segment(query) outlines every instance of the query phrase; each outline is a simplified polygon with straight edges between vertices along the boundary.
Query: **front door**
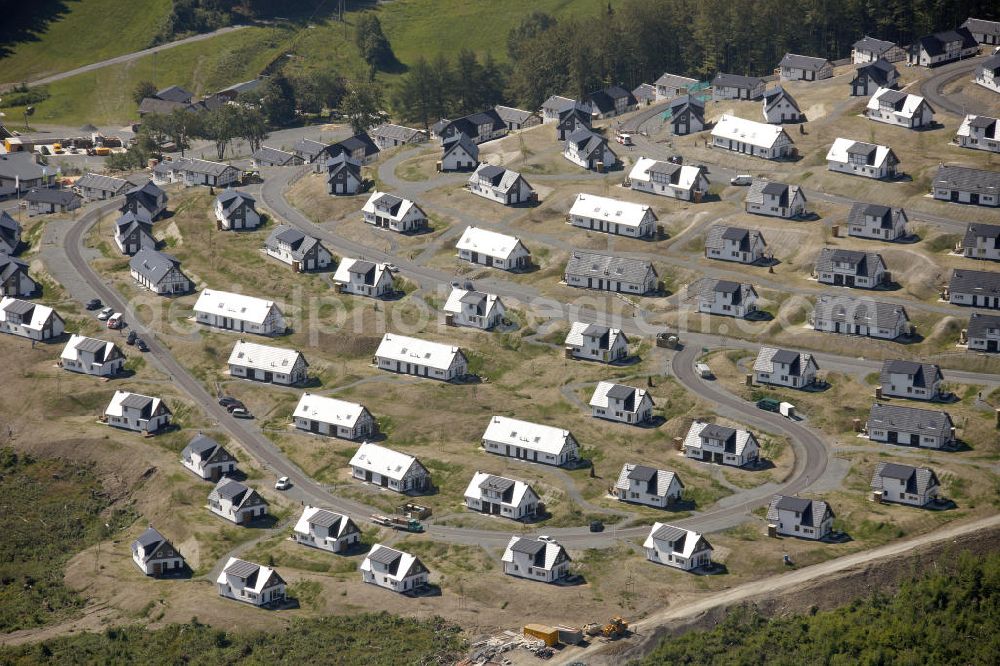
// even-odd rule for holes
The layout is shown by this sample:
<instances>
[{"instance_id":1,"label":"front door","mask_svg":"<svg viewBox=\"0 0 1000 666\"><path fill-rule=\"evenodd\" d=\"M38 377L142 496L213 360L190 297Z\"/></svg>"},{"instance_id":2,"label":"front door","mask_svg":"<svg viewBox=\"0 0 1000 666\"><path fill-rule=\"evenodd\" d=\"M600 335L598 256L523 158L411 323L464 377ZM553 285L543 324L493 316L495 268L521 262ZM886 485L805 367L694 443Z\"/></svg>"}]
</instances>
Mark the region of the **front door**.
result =
<instances>
[{"instance_id":1,"label":"front door","mask_svg":"<svg viewBox=\"0 0 1000 666\"><path fill-rule=\"evenodd\" d=\"M152 568L153 574L154 576L159 575L162 573L163 569L162 563L157 562L153 564L153 570Z\"/></svg>"},{"instance_id":2,"label":"front door","mask_svg":"<svg viewBox=\"0 0 1000 666\"><path fill-rule=\"evenodd\" d=\"M263 381L268 382L272 382L273 378L273 373L269 371L265 371L263 374Z\"/></svg>"},{"instance_id":3,"label":"front door","mask_svg":"<svg viewBox=\"0 0 1000 666\"><path fill-rule=\"evenodd\" d=\"M479 257L477 252L472 252L471 255L471 260L474 264L479 262Z\"/></svg>"},{"instance_id":4,"label":"front door","mask_svg":"<svg viewBox=\"0 0 1000 666\"><path fill-rule=\"evenodd\" d=\"M898 433L895 431L888 431L888 442L894 444L898 443Z\"/></svg>"},{"instance_id":5,"label":"front door","mask_svg":"<svg viewBox=\"0 0 1000 666\"><path fill-rule=\"evenodd\" d=\"M977 193L971 193L970 196L970 203L973 204L978 205L979 203L979 194Z\"/></svg>"},{"instance_id":6,"label":"front door","mask_svg":"<svg viewBox=\"0 0 1000 666\"><path fill-rule=\"evenodd\" d=\"M844 282L844 276L843 276L839 274L834 274L834 278L833 282L834 286L843 286Z\"/></svg>"},{"instance_id":7,"label":"front door","mask_svg":"<svg viewBox=\"0 0 1000 666\"><path fill-rule=\"evenodd\" d=\"M719 463L720 465L723 461L723 456L721 453L715 452L711 454L712 456L712 462Z\"/></svg>"},{"instance_id":8,"label":"front door","mask_svg":"<svg viewBox=\"0 0 1000 666\"><path fill-rule=\"evenodd\" d=\"M846 276L845 279L846 286L851 287L855 286L855 276Z\"/></svg>"},{"instance_id":9,"label":"front door","mask_svg":"<svg viewBox=\"0 0 1000 666\"><path fill-rule=\"evenodd\" d=\"M1000 341L992 340L987 341L986 352L997 352L1000 347Z\"/></svg>"}]
</instances>

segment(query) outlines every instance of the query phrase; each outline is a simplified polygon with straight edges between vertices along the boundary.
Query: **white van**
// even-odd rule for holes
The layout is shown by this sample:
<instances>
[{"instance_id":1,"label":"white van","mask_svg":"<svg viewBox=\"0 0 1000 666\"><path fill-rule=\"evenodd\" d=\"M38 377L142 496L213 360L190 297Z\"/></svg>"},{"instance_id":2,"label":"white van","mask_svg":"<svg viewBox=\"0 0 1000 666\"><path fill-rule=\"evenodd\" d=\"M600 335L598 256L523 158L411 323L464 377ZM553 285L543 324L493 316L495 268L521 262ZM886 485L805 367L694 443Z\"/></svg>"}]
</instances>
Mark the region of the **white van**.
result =
<instances>
[{"instance_id":1,"label":"white van","mask_svg":"<svg viewBox=\"0 0 1000 666\"><path fill-rule=\"evenodd\" d=\"M739 174L730 180L731 185L740 186L747 186L751 185L753 180L752 175L748 174Z\"/></svg>"},{"instance_id":2,"label":"white van","mask_svg":"<svg viewBox=\"0 0 1000 666\"><path fill-rule=\"evenodd\" d=\"M699 377L707 379L714 377L711 369L707 364L703 363L696 363L695 366L695 370Z\"/></svg>"}]
</instances>

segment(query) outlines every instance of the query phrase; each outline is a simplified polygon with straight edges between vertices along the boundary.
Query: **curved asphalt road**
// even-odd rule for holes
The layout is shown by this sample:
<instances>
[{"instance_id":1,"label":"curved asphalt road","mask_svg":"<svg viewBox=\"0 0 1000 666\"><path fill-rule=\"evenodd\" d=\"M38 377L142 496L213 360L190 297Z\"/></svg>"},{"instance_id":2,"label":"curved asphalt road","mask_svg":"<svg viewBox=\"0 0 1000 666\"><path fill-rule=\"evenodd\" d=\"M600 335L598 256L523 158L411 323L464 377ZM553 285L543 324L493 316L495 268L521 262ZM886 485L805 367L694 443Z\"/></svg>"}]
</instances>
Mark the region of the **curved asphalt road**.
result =
<instances>
[{"instance_id":1,"label":"curved asphalt road","mask_svg":"<svg viewBox=\"0 0 1000 666\"><path fill-rule=\"evenodd\" d=\"M959 116L964 117L967 113L984 114L995 114L997 107L973 108L956 102L942 91L945 86L954 80L969 75L986 57L981 56L947 64L936 69L934 74L922 81L919 88L920 94L928 100L933 108L948 111Z\"/></svg>"}]
</instances>

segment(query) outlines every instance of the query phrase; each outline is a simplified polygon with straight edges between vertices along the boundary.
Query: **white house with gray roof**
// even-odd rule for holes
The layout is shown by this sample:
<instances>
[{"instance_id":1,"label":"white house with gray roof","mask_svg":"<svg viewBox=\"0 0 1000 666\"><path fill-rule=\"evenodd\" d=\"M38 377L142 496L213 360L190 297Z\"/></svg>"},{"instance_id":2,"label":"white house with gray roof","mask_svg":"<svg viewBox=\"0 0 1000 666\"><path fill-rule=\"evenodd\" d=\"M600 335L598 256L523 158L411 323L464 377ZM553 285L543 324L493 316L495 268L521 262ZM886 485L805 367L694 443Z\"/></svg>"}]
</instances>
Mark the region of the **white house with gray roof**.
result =
<instances>
[{"instance_id":1,"label":"white house with gray roof","mask_svg":"<svg viewBox=\"0 0 1000 666\"><path fill-rule=\"evenodd\" d=\"M713 225L708 231L705 243L705 258L748 264L753 264L764 259L767 244L760 230L720 225Z\"/></svg>"},{"instance_id":2,"label":"white house with gray roof","mask_svg":"<svg viewBox=\"0 0 1000 666\"><path fill-rule=\"evenodd\" d=\"M738 467L742 467L758 460L760 453L759 443L753 433L748 431L695 420L691 425L683 442L683 450L686 457L691 459Z\"/></svg>"},{"instance_id":3,"label":"white house with gray roof","mask_svg":"<svg viewBox=\"0 0 1000 666\"><path fill-rule=\"evenodd\" d=\"M518 173L499 166L483 163L478 166L474 173L470 175L467 185L469 191L482 197L508 206L526 203L534 199L535 192L525 179Z\"/></svg>"},{"instance_id":4,"label":"white house with gray roof","mask_svg":"<svg viewBox=\"0 0 1000 666\"><path fill-rule=\"evenodd\" d=\"M579 193L568 214L568 222L573 226L585 229L636 238L648 238L654 235L657 218L650 205L628 202L590 194Z\"/></svg>"},{"instance_id":5,"label":"white house with gray roof","mask_svg":"<svg viewBox=\"0 0 1000 666\"><path fill-rule=\"evenodd\" d=\"M495 105L494 110L507 127L508 132L529 128L542 124L542 117L536 112L500 105Z\"/></svg>"},{"instance_id":6,"label":"white house with gray roof","mask_svg":"<svg viewBox=\"0 0 1000 666\"><path fill-rule=\"evenodd\" d=\"M220 596L257 606L264 606L282 603L285 599L286 583L273 568L247 561L231 556L216 581Z\"/></svg>"},{"instance_id":7,"label":"white house with gray roof","mask_svg":"<svg viewBox=\"0 0 1000 666\"><path fill-rule=\"evenodd\" d=\"M198 432L189 442L181 452L180 462L183 466L202 479L217 482L223 477L235 473L237 468L237 461L231 453L215 440Z\"/></svg>"},{"instance_id":8,"label":"white house with gray roof","mask_svg":"<svg viewBox=\"0 0 1000 666\"><path fill-rule=\"evenodd\" d=\"M607 363L612 363L624 360L628 355L628 348L629 340L622 330L597 324L590 324L583 322L573 322L564 342L566 353L574 358Z\"/></svg>"},{"instance_id":9,"label":"white house with gray roof","mask_svg":"<svg viewBox=\"0 0 1000 666\"><path fill-rule=\"evenodd\" d=\"M577 165L589 170L606 169L616 164L617 156L609 147L607 139L586 127L581 127L566 136L563 152L564 158Z\"/></svg>"},{"instance_id":10,"label":"white house with gray roof","mask_svg":"<svg viewBox=\"0 0 1000 666\"><path fill-rule=\"evenodd\" d=\"M466 506L469 510L488 515L493 515L514 520L519 520L534 516L538 508L540 498L530 485L522 481L495 475L486 472L476 471L465 491L464 496Z\"/></svg>"},{"instance_id":11,"label":"white house with gray roof","mask_svg":"<svg viewBox=\"0 0 1000 666\"><path fill-rule=\"evenodd\" d=\"M473 170L479 162L479 146L462 132L447 139L442 145L441 172Z\"/></svg>"},{"instance_id":12,"label":"white house with gray roof","mask_svg":"<svg viewBox=\"0 0 1000 666\"><path fill-rule=\"evenodd\" d=\"M235 343L228 361L230 376L234 377L283 385L291 385L306 381L308 364L304 356L296 350L265 345L240 340Z\"/></svg>"},{"instance_id":13,"label":"white house with gray roof","mask_svg":"<svg viewBox=\"0 0 1000 666\"><path fill-rule=\"evenodd\" d=\"M465 230L456 245L458 259L472 263L489 266L508 271L521 270L528 268L531 262L530 252L517 237L503 234L469 225Z\"/></svg>"},{"instance_id":14,"label":"white house with gray roof","mask_svg":"<svg viewBox=\"0 0 1000 666\"><path fill-rule=\"evenodd\" d=\"M149 248L142 248L129 260L130 276L141 286L158 295L172 295L185 294L193 290L193 283L181 270L179 260L172 256Z\"/></svg>"},{"instance_id":15,"label":"white house with gray roof","mask_svg":"<svg viewBox=\"0 0 1000 666\"><path fill-rule=\"evenodd\" d=\"M883 285L886 280L886 264L878 253L827 247L822 249L816 261L814 269L818 282L829 285L873 289Z\"/></svg>"},{"instance_id":16,"label":"white house with gray roof","mask_svg":"<svg viewBox=\"0 0 1000 666\"><path fill-rule=\"evenodd\" d=\"M821 540L831 533L835 516L831 508L825 501L806 499L795 496L775 495L768 506L766 517L770 524L774 525L778 534L813 540Z\"/></svg>"},{"instance_id":17,"label":"white house with gray roof","mask_svg":"<svg viewBox=\"0 0 1000 666\"><path fill-rule=\"evenodd\" d=\"M817 299L812 316L813 329L820 331L850 335L857 335L889 340L894 340L910 332L910 321L904 306L875 300L868 298L857 298L844 295L821 294Z\"/></svg>"},{"instance_id":18,"label":"white house with gray roof","mask_svg":"<svg viewBox=\"0 0 1000 666\"><path fill-rule=\"evenodd\" d=\"M195 319L198 323L234 331L270 336L283 334L286 329L284 317L279 307L272 301L230 292L204 289L199 296L194 306Z\"/></svg>"},{"instance_id":19,"label":"white house with gray roof","mask_svg":"<svg viewBox=\"0 0 1000 666\"><path fill-rule=\"evenodd\" d=\"M303 158L293 153L266 146L263 146L252 154L252 163L255 168L268 167L275 167L298 166L303 164Z\"/></svg>"},{"instance_id":20,"label":"white house with gray roof","mask_svg":"<svg viewBox=\"0 0 1000 666\"><path fill-rule=\"evenodd\" d=\"M541 582L552 583L568 575L571 559L564 547L552 540L535 539L512 536L501 559L505 574Z\"/></svg>"},{"instance_id":21,"label":"white house with gray roof","mask_svg":"<svg viewBox=\"0 0 1000 666\"><path fill-rule=\"evenodd\" d=\"M941 386L944 380L940 367L934 364L895 359L884 361L880 373L880 387L883 396L901 397L917 400L936 400L941 398Z\"/></svg>"},{"instance_id":22,"label":"white house with gray roof","mask_svg":"<svg viewBox=\"0 0 1000 666\"><path fill-rule=\"evenodd\" d=\"M751 284L724 280L709 280L698 297L698 311L702 313L744 318L757 311L756 304L759 295Z\"/></svg>"},{"instance_id":23,"label":"white house with gray roof","mask_svg":"<svg viewBox=\"0 0 1000 666\"><path fill-rule=\"evenodd\" d=\"M471 327L483 330L489 330L500 324L504 317L506 310L501 298L495 294L480 292L470 288L461 288L454 285L442 310L451 317L446 321L454 325Z\"/></svg>"},{"instance_id":24,"label":"white house with gray roof","mask_svg":"<svg viewBox=\"0 0 1000 666\"><path fill-rule=\"evenodd\" d=\"M1000 44L1000 21L979 19L969 17L960 27L967 29L979 44L988 45L996 45Z\"/></svg>"},{"instance_id":25,"label":"white house with gray roof","mask_svg":"<svg viewBox=\"0 0 1000 666\"><path fill-rule=\"evenodd\" d=\"M87 173L82 176L72 185L87 201L103 200L122 195L132 187L132 183L125 179L94 173Z\"/></svg>"},{"instance_id":26,"label":"white house with gray roof","mask_svg":"<svg viewBox=\"0 0 1000 666\"><path fill-rule=\"evenodd\" d=\"M724 73L718 73L712 81L712 89L713 101L730 100L758 100L764 95L766 83L763 78Z\"/></svg>"},{"instance_id":27,"label":"white house with gray roof","mask_svg":"<svg viewBox=\"0 0 1000 666\"><path fill-rule=\"evenodd\" d=\"M102 377L110 377L120 373L126 360L121 350L114 342L73 334L63 349L60 356L60 364L63 369L74 372Z\"/></svg>"},{"instance_id":28,"label":"white house with gray roof","mask_svg":"<svg viewBox=\"0 0 1000 666\"><path fill-rule=\"evenodd\" d=\"M833 75L833 66L831 62L823 58L787 53L779 63L780 77L781 81L814 81L829 78Z\"/></svg>"},{"instance_id":29,"label":"white house with gray roof","mask_svg":"<svg viewBox=\"0 0 1000 666\"><path fill-rule=\"evenodd\" d=\"M49 188L33 189L21 195L21 200L27 204L28 214L32 216L40 214L51 214L71 211L80 208L83 199L74 192L69 190Z\"/></svg>"},{"instance_id":30,"label":"white house with gray roof","mask_svg":"<svg viewBox=\"0 0 1000 666\"><path fill-rule=\"evenodd\" d=\"M104 421L110 426L151 434L169 425L172 413L163 401L159 398L118 390L114 394L104 412Z\"/></svg>"},{"instance_id":31,"label":"white house with gray roof","mask_svg":"<svg viewBox=\"0 0 1000 666\"><path fill-rule=\"evenodd\" d=\"M656 94L656 101L666 101L689 94L690 89L698 83L696 79L668 73L663 73L654 83Z\"/></svg>"},{"instance_id":32,"label":"white house with gray roof","mask_svg":"<svg viewBox=\"0 0 1000 666\"><path fill-rule=\"evenodd\" d=\"M1000 351L1000 316L978 313L971 314L967 328L967 350L972 351L978 351L992 353Z\"/></svg>"},{"instance_id":33,"label":"white house with gray roof","mask_svg":"<svg viewBox=\"0 0 1000 666\"><path fill-rule=\"evenodd\" d=\"M778 124L798 122L803 122L807 119L793 96L780 85L765 92L762 104L762 114L766 123L773 124Z\"/></svg>"},{"instance_id":34,"label":"white house with gray roof","mask_svg":"<svg viewBox=\"0 0 1000 666\"><path fill-rule=\"evenodd\" d=\"M256 199L248 193L233 189L227 189L216 197L214 209L219 230L252 230L260 226L262 219L260 214L256 209Z\"/></svg>"},{"instance_id":35,"label":"white house with gray roof","mask_svg":"<svg viewBox=\"0 0 1000 666\"><path fill-rule=\"evenodd\" d=\"M956 305L993 309L1000 309L1000 272L953 269L947 291L949 302Z\"/></svg>"},{"instance_id":36,"label":"white house with gray roof","mask_svg":"<svg viewBox=\"0 0 1000 666\"><path fill-rule=\"evenodd\" d=\"M329 397L316 395L306 392L301 396L292 416L295 427L303 431L350 440L359 440L373 435L377 428L375 420L367 408L363 405Z\"/></svg>"},{"instance_id":37,"label":"white house with gray roof","mask_svg":"<svg viewBox=\"0 0 1000 666\"><path fill-rule=\"evenodd\" d=\"M268 503L257 491L231 478L222 477L208 496L208 509L223 518L238 525L244 525L266 515L268 508Z\"/></svg>"},{"instance_id":38,"label":"white house with gray roof","mask_svg":"<svg viewBox=\"0 0 1000 666\"><path fill-rule=\"evenodd\" d=\"M131 211L127 211L116 220L114 238L115 242L122 254L129 256L133 256L141 250L147 248L151 250L156 250L156 241L154 236L152 223Z\"/></svg>"},{"instance_id":39,"label":"white house with gray roof","mask_svg":"<svg viewBox=\"0 0 1000 666\"><path fill-rule=\"evenodd\" d=\"M345 152L341 152L329 158L321 159L317 162L317 172L325 170L325 178L327 185L327 193L333 196L349 196L359 194L364 183L360 162L353 159Z\"/></svg>"},{"instance_id":40,"label":"white house with gray roof","mask_svg":"<svg viewBox=\"0 0 1000 666\"><path fill-rule=\"evenodd\" d=\"M638 388L601 380L596 386L589 403L594 417L630 424L640 424L649 422L652 418L654 402L648 391Z\"/></svg>"},{"instance_id":41,"label":"white house with gray roof","mask_svg":"<svg viewBox=\"0 0 1000 666\"><path fill-rule=\"evenodd\" d=\"M891 149L886 146L862 142L844 138L836 138L826 156L828 170L846 174L875 179L887 179L894 178L897 174L896 168L899 164L899 159Z\"/></svg>"},{"instance_id":42,"label":"white house with gray roof","mask_svg":"<svg viewBox=\"0 0 1000 666\"><path fill-rule=\"evenodd\" d=\"M789 156L794 150L794 142L781 126L757 122L725 114L719 118L711 132L713 147L731 151L765 159L777 159Z\"/></svg>"},{"instance_id":43,"label":"white house with gray roof","mask_svg":"<svg viewBox=\"0 0 1000 666\"><path fill-rule=\"evenodd\" d=\"M56 338L62 335L65 329L65 322L62 317L51 308L33 302L6 296L0 299L0 332L39 341Z\"/></svg>"},{"instance_id":44,"label":"white house with gray roof","mask_svg":"<svg viewBox=\"0 0 1000 666\"><path fill-rule=\"evenodd\" d=\"M504 416L495 415L491 419L482 437L482 443L486 452L526 461L561 466L576 460L579 454L579 445L570 431L556 427L524 421Z\"/></svg>"},{"instance_id":45,"label":"white house with gray roof","mask_svg":"<svg viewBox=\"0 0 1000 666\"><path fill-rule=\"evenodd\" d=\"M935 199L944 201L994 207L1000 206L1000 171L990 171L954 165L941 165L932 183L932 194Z\"/></svg>"},{"instance_id":46,"label":"white house with gray roof","mask_svg":"<svg viewBox=\"0 0 1000 666\"><path fill-rule=\"evenodd\" d=\"M612 256L578 250L574 250L567 263L564 275L567 286L643 295L656 291L658 287L658 274L652 264L647 260Z\"/></svg>"},{"instance_id":47,"label":"white house with gray roof","mask_svg":"<svg viewBox=\"0 0 1000 666\"><path fill-rule=\"evenodd\" d=\"M810 386L816 381L816 377L819 366L812 354L792 351L765 346L761 346L753 366L753 379L755 383L787 387L800 389Z\"/></svg>"},{"instance_id":48,"label":"white house with gray roof","mask_svg":"<svg viewBox=\"0 0 1000 666\"><path fill-rule=\"evenodd\" d=\"M866 431L869 437L873 441L935 449L940 449L952 446L956 443L956 435L954 425L948 412L937 410L930 410L875 402L872 406L866 425Z\"/></svg>"},{"instance_id":49,"label":"white house with gray roof","mask_svg":"<svg viewBox=\"0 0 1000 666\"><path fill-rule=\"evenodd\" d=\"M899 73L896 67L890 61L879 59L856 68L851 84L851 96L869 96L880 87L893 88L898 87Z\"/></svg>"},{"instance_id":50,"label":"white house with gray roof","mask_svg":"<svg viewBox=\"0 0 1000 666\"><path fill-rule=\"evenodd\" d=\"M894 208L882 205L856 202L852 206L847 219L848 235L855 237L889 241L894 241L904 238L907 234L908 218L903 208Z\"/></svg>"},{"instance_id":51,"label":"white house with gray roof","mask_svg":"<svg viewBox=\"0 0 1000 666\"><path fill-rule=\"evenodd\" d=\"M353 478L400 493L417 493L427 491L431 486L430 472L415 457L373 443L363 442L349 462Z\"/></svg>"},{"instance_id":52,"label":"white house with gray roof","mask_svg":"<svg viewBox=\"0 0 1000 666\"><path fill-rule=\"evenodd\" d=\"M968 223L966 232L960 245L962 254L968 258L1000 261L1000 225L980 223Z\"/></svg>"},{"instance_id":53,"label":"white house with gray roof","mask_svg":"<svg viewBox=\"0 0 1000 666\"><path fill-rule=\"evenodd\" d=\"M866 35L852 45L852 64L863 64L883 59L889 62L899 62L906 59L906 52L894 42L879 39Z\"/></svg>"},{"instance_id":54,"label":"white house with gray roof","mask_svg":"<svg viewBox=\"0 0 1000 666\"><path fill-rule=\"evenodd\" d=\"M459 379L468 373L468 361L460 347L392 333L385 333L374 356L375 363L379 369L394 372L447 381Z\"/></svg>"},{"instance_id":55,"label":"white house with gray roof","mask_svg":"<svg viewBox=\"0 0 1000 666\"><path fill-rule=\"evenodd\" d=\"M371 130L369 135L376 145L381 150L385 150L403 145L410 145L422 143L428 140L426 132L416 129L388 123L385 123Z\"/></svg>"},{"instance_id":56,"label":"white house with gray roof","mask_svg":"<svg viewBox=\"0 0 1000 666\"><path fill-rule=\"evenodd\" d=\"M0 295L14 297L31 297L38 289L38 285L29 275L29 267L27 263L15 257L5 254L0 254Z\"/></svg>"},{"instance_id":57,"label":"white house with gray roof","mask_svg":"<svg viewBox=\"0 0 1000 666\"><path fill-rule=\"evenodd\" d=\"M960 147L991 152L1000 153L1000 118L970 114L965 116L956 135L956 141Z\"/></svg>"},{"instance_id":58,"label":"white house with gray roof","mask_svg":"<svg viewBox=\"0 0 1000 666\"><path fill-rule=\"evenodd\" d=\"M1000 93L1000 53L996 53L979 64L974 71L974 80L977 84L994 92Z\"/></svg>"},{"instance_id":59,"label":"white house with gray roof","mask_svg":"<svg viewBox=\"0 0 1000 666\"><path fill-rule=\"evenodd\" d=\"M176 548L157 530L150 526L131 544L132 559L138 568L148 576L159 576L180 573L185 565L184 558Z\"/></svg>"},{"instance_id":60,"label":"white house with gray roof","mask_svg":"<svg viewBox=\"0 0 1000 666\"><path fill-rule=\"evenodd\" d=\"M333 256L319 239L305 234L299 230L287 225L277 225L265 241L263 249L266 255L291 266L294 272L305 272L327 269L333 262Z\"/></svg>"},{"instance_id":61,"label":"white house with gray roof","mask_svg":"<svg viewBox=\"0 0 1000 666\"><path fill-rule=\"evenodd\" d=\"M361 532L357 525L348 516L325 509L307 505L303 510L292 531L291 539L299 544L335 553L343 553L360 543Z\"/></svg>"},{"instance_id":62,"label":"white house with gray roof","mask_svg":"<svg viewBox=\"0 0 1000 666\"><path fill-rule=\"evenodd\" d=\"M683 492L684 486L676 472L630 463L625 463L622 468L614 487L614 494L619 501L641 504L658 508L666 508L680 500Z\"/></svg>"},{"instance_id":63,"label":"white house with gray roof","mask_svg":"<svg viewBox=\"0 0 1000 666\"><path fill-rule=\"evenodd\" d=\"M186 186L201 185L215 187L228 187L234 185L239 179L242 173L236 167L224 163L194 158L182 157L159 163L153 170L153 178L158 184L173 183L181 183Z\"/></svg>"},{"instance_id":64,"label":"white house with gray roof","mask_svg":"<svg viewBox=\"0 0 1000 666\"><path fill-rule=\"evenodd\" d=\"M745 209L747 213L776 217L788 219L805 215L806 211L806 198L800 186L759 179L754 179L745 196Z\"/></svg>"},{"instance_id":65,"label":"white house with gray roof","mask_svg":"<svg viewBox=\"0 0 1000 666\"><path fill-rule=\"evenodd\" d=\"M10 216L9 212L5 211L0 211L0 254L6 254L10 255L17 254L20 248L22 229L20 223Z\"/></svg>"},{"instance_id":66,"label":"white house with gray roof","mask_svg":"<svg viewBox=\"0 0 1000 666\"><path fill-rule=\"evenodd\" d=\"M427 585L430 573L419 558L409 553L380 544L374 544L360 565L363 582L371 584L399 593L410 593Z\"/></svg>"},{"instance_id":67,"label":"white house with gray roof","mask_svg":"<svg viewBox=\"0 0 1000 666\"><path fill-rule=\"evenodd\" d=\"M556 95L552 95L543 102L541 112L543 123L548 123L557 122L564 111L574 108L578 103L576 100L562 96Z\"/></svg>"},{"instance_id":68,"label":"white house with gray roof","mask_svg":"<svg viewBox=\"0 0 1000 666\"><path fill-rule=\"evenodd\" d=\"M428 219L426 213L413 201L383 192L374 191L362 208L362 215L363 221L376 227L402 233L412 233L428 227Z\"/></svg>"},{"instance_id":69,"label":"white house with gray roof","mask_svg":"<svg viewBox=\"0 0 1000 666\"><path fill-rule=\"evenodd\" d=\"M700 533L656 521L651 527L649 534L643 544L647 559L652 562L665 565L686 571L711 566L712 546Z\"/></svg>"},{"instance_id":70,"label":"white house with gray roof","mask_svg":"<svg viewBox=\"0 0 1000 666\"><path fill-rule=\"evenodd\" d=\"M125 200L119 210L123 213L131 212L144 221L153 222L166 211L168 196L158 185L150 179L141 185L137 185L125 192Z\"/></svg>"},{"instance_id":71,"label":"white house with gray roof","mask_svg":"<svg viewBox=\"0 0 1000 666\"><path fill-rule=\"evenodd\" d=\"M924 127L933 123L934 110L926 100L920 96L887 88L879 88L872 96L868 102L864 113L866 117L874 121L914 129Z\"/></svg>"},{"instance_id":72,"label":"white house with gray roof","mask_svg":"<svg viewBox=\"0 0 1000 666\"><path fill-rule=\"evenodd\" d=\"M922 507L933 501L937 500L940 492L940 482L933 469L888 462L879 462L873 474L870 486L880 501Z\"/></svg>"},{"instance_id":73,"label":"white house with gray roof","mask_svg":"<svg viewBox=\"0 0 1000 666\"><path fill-rule=\"evenodd\" d=\"M345 257L340 262L333 277L333 281L341 293L345 293L376 298L382 298L392 293L394 288L394 276L387 264Z\"/></svg>"},{"instance_id":74,"label":"white house with gray roof","mask_svg":"<svg viewBox=\"0 0 1000 666\"><path fill-rule=\"evenodd\" d=\"M645 157L640 157L631 170L628 177L629 187L633 190L675 198L680 200L700 202L701 198L708 192L709 184L703 167L691 165L681 165Z\"/></svg>"}]
</instances>

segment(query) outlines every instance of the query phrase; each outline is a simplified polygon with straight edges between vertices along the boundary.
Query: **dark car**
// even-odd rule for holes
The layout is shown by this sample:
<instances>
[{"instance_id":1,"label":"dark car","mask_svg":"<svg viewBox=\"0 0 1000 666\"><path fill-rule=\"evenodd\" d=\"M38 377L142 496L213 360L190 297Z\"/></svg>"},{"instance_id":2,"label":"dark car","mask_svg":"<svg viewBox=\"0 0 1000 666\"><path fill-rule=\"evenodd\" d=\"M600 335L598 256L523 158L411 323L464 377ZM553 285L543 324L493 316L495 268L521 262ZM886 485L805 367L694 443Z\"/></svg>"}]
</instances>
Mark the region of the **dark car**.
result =
<instances>
[{"instance_id":1,"label":"dark car","mask_svg":"<svg viewBox=\"0 0 1000 666\"><path fill-rule=\"evenodd\" d=\"M758 401L756 405L758 408L763 410L777 413L780 409L780 403L775 400L766 398Z\"/></svg>"},{"instance_id":2,"label":"dark car","mask_svg":"<svg viewBox=\"0 0 1000 666\"><path fill-rule=\"evenodd\" d=\"M242 405L243 403L237 399L233 397L229 396L224 396L218 400L219 405L225 407L232 405Z\"/></svg>"},{"instance_id":3,"label":"dark car","mask_svg":"<svg viewBox=\"0 0 1000 666\"><path fill-rule=\"evenodd\" d=\"M683 156L678 154L674 155L669 158L669 162L675 164L679 164L677 165L683 164Z\"/></svg>"},{"instance_id":4,"label":"dark car","mask_svg":"<svg viewBox=\"0 0 1000 666\"><path fill-rule=\"evenodd\" d=\"M135 338L135 345L140 352L147 352L149 348L145 342L140 338Z\"/></svg>"},{"instance_id":5,"label":"dark car","mask_svg":"<svg viewBox=\"0 0 1000 666\"><path fill-rule=\"evenodd\" d=\"M602 521L598 520L591 521L589 526L590 532L604 532L605 527Z\"/></svg>"},{"instance_id":6,"label":"dark car","mask_svg":"<svg viewBox=\"0 0 1000 666\"><path fill-rule=\"evenodd\" d=\"M99 299L95 298L90 300L84 305L87 310L97 310L102 308L104 303Z\"/></svg>"},{"instance_id":7,"label":"dark car","mask_svg":"<svg viewBox=\"0 0 1000 666\"><path fill-rule=\"evenodd\" d=\"M137 339L137 335L134 330L130 330L126 338L126 344L132 345L136 344Z\"/></svg>"}]
</instances>

